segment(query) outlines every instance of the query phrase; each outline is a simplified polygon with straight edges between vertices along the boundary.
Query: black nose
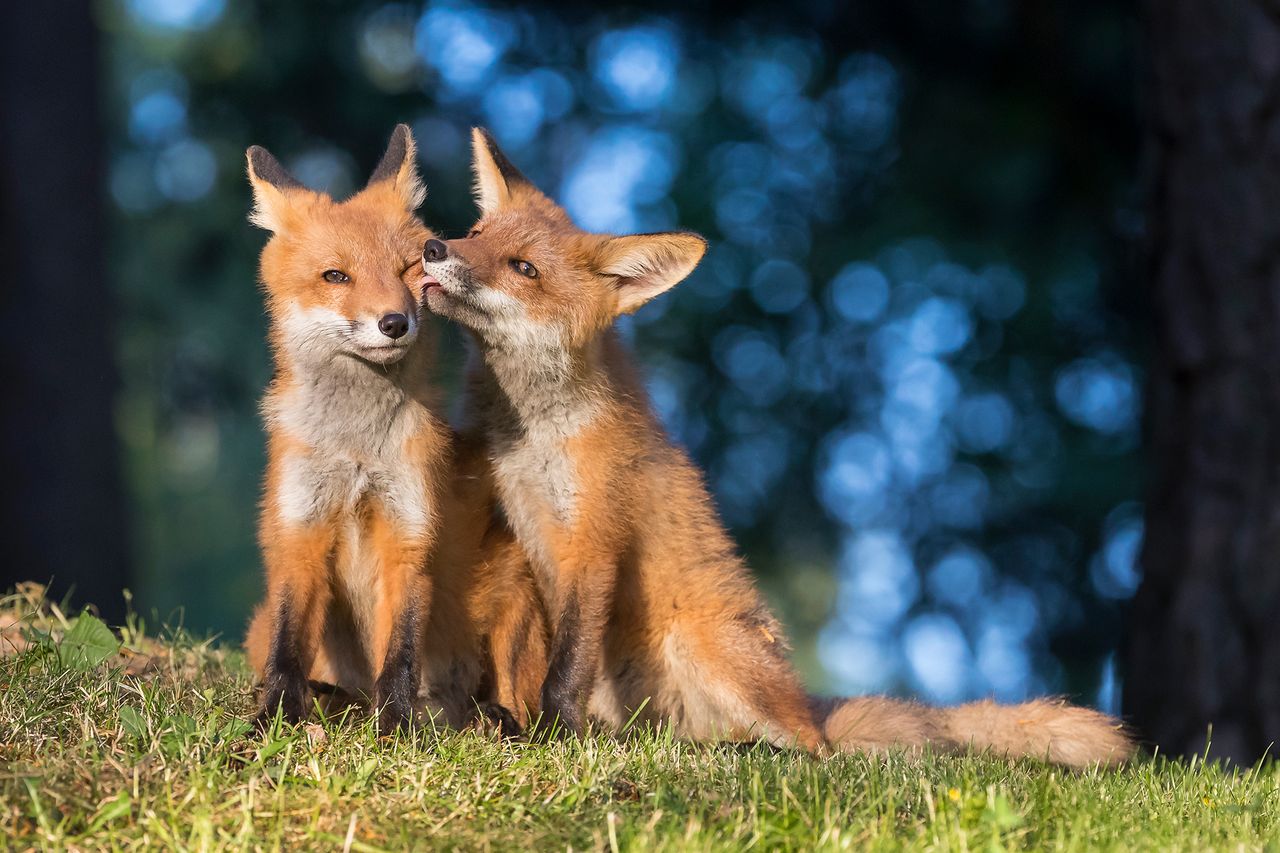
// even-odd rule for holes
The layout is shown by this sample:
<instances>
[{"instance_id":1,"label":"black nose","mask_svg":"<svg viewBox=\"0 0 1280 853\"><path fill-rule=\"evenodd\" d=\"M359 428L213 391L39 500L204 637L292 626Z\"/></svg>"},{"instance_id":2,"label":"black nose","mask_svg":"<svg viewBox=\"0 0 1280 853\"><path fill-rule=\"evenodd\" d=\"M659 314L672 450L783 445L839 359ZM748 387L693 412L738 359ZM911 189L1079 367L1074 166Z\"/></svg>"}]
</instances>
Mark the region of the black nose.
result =
<instances>
[{"instance_id":1,"label":"black nose","mask_svg":"<svg viewBox=\"0 0 1280 853\"><path fill-rule=\"evenodd\" d=\"M409 326L409 320L404 314L398 313L391 313L382 317L378 323L378 327L383 334L393 339L398 339L402 337L407 333Z\"/></svg>"},{"instance_id":2,"label":"black nose","mask_svg":"<svg viewBox=\"0 0 1280 853\"><path fill-rule=\"evenodd\" d=\"M443 241L433 238L427 240L424 246L423 255L424 262L431 262L444 260L448 254L448 247Z\"/></svg>"}]
</instances>

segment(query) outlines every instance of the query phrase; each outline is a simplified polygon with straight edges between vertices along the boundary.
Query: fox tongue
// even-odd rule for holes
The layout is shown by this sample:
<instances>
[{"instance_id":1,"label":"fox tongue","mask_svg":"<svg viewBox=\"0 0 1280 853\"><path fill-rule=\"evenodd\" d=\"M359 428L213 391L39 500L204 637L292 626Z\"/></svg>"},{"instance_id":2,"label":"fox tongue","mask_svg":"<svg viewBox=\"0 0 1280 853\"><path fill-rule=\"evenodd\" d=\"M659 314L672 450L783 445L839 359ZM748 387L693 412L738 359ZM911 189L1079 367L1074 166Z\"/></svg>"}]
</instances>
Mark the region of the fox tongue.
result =
<instances>
[{"instance_id":1,"label":"fox tongue","mask_svg":"<svg viewBox=\"0 0 1280 853\"><path fill-rule=\"evenodd\" d=\"M421 282L424 288L437 287L441 286L440 282L433 276L427 274L422 278Z\"/></svg>"}]
</instances>

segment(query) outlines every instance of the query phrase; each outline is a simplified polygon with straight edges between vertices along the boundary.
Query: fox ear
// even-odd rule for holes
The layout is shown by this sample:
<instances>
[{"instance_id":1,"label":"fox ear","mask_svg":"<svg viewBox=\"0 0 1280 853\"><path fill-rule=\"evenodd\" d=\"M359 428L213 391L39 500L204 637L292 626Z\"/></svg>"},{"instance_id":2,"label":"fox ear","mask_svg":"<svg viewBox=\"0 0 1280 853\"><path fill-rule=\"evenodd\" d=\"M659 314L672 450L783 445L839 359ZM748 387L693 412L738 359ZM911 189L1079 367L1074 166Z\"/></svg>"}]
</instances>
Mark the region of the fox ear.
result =
<instances>
[{"instance_id":1,"label":"fox ear","mask_svg":"<svg viewBox=\"0 0 1280 853\"><path fill-rule=\"evenodd\" d=\"M272 154L263 147L255 145L246 150L248 176L253 190L255 206L249 217L251 223L269 231L279 232L286 226L292 206L291 193L296 190L305 190L302 184L288 172Z\"/></svg>"},{"instance_id":2,"label":"fox ear","mask_svg":"<svg viewBox=\"0 0 1280 853\"><path fill-rule=\"evenodd\" d=\"M482 215L486 215L500 208L510 200L513 189L518 185L532 185L503 153L487 129L477 127L472 129L473 167L475 174L474 194Z\"/></svg>"},{"instance_id":3,"label":"fox ear","mask_svg":"<svg viewBox=\"0 0 1280 853\"><path fill-rule=\"evenodd\" d=\"M699 235L689 232L666 232L608 238L598 252L595 266L600 274L617 277L618 309L620 314L632 312L651 299L666 291L687 277L697 265L706 251L707 241Z\"/></svg>"},{"instance_id":4,"label":"fox ear","mask_svg":"<svg viewBox=\"0 0 1280 853\"><path fill-rule=\"evenodd\" d=\"M370 177L366 187L385 181L392 181L396 191L400 196L407 210L414 211L424 202L426 195L426 188L418 175L416 156L416 145L410 128L405 124L399 124L392 132L387 149Z\"/></svg>"}]
</instances>

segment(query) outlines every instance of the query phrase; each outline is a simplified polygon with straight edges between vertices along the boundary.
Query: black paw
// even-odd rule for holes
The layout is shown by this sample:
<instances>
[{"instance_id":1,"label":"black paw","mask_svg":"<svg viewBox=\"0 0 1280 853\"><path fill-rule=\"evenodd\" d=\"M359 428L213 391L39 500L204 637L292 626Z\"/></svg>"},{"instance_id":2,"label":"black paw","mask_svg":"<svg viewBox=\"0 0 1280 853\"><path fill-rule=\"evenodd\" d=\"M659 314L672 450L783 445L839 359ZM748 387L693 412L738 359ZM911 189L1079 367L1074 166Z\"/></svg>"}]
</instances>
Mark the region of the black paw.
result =
<instances>
[{"instance_id":1,"label":"black paw","mask_svg":"<svg viewBox=\"0 0 1280 853\"><path fill-rule=\"evenodd\" d=\"M414 728L415 720L414 713L411 703L402 698L392 698L380 703L377 718L377 727L380 736L386 736L398 732L409 732Z\"/></svg>"},{"instance_id":2,"label":"black paw","mask_svg":"<svg viewBox=\"0 0 1280 853\"><path fill-rule=\"evenodd\" d=\"M259 710L254 719L255 726L261 731L265 731L278 715L284 723L297 724L308 715L308 695L305 688L298 686L288 686L265 690Z\"/></svg>"},{"instance_id":3,"label":"black paw","mask_svg":"<svg viewBox=\"0 0 1280 853\"><path fill-rule=\"evenodd\" d=\"M497 731L501 738L519 738L523 733L523 729L512 713L503 705L493 702L480 704L480 713L484 723L489 728Z\"/></svg>"},{"instance_id":4,"label":"black paw","mask_svg":"<svg viewBox=\"0 0 1280 853\"><path fill-rule=\"evenodd\" d=\"M584 690L578 688L562 679L554 679L549 676L543 686L541 701L542 713L538 727L545 730L544 738L560 739L580 736L584 730L587 695Z\"/></svg>"},{"instance_id":5,"label":"black paw","mask_svg":"<svg viewBox=\"0 0 1280 853\"><path fill-rule=\"evenodd\" d=\"M585 728L580 712L576 709L545 707L542 715L530 733L531 738L540 742L549 742L559 740L565 740L581 736Z\"/></svg>"}]
</instances>

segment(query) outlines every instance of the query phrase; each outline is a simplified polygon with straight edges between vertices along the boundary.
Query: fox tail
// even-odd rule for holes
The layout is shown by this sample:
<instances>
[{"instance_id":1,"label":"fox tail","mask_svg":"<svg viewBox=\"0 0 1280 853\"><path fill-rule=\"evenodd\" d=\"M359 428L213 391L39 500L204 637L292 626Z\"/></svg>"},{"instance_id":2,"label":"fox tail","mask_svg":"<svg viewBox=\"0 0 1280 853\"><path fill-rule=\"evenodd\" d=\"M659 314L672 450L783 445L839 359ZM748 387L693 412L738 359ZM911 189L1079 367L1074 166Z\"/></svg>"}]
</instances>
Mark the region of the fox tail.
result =
<instances>
[{"instance_id":1,"label":"fox tail","mask_svg":"<svg viewBox=\"0 0 1280 853\"><path fill-rule=\"evenodd\" d=\"M1012 758L1027 757L1069 767L1116 766L1128 760L1137 750L1133 739L1120 721L1094 710L1072 705L1057 699L1041 699L1015 705L1000 705L988 700L951 707L934 707L913 702L873 696L819 701L818 708L824 734L834 750L846 752L868 751L881 752L895 748L916 751L928 747L940 752L984 751Z\"/></svg>"}]
</instances>

